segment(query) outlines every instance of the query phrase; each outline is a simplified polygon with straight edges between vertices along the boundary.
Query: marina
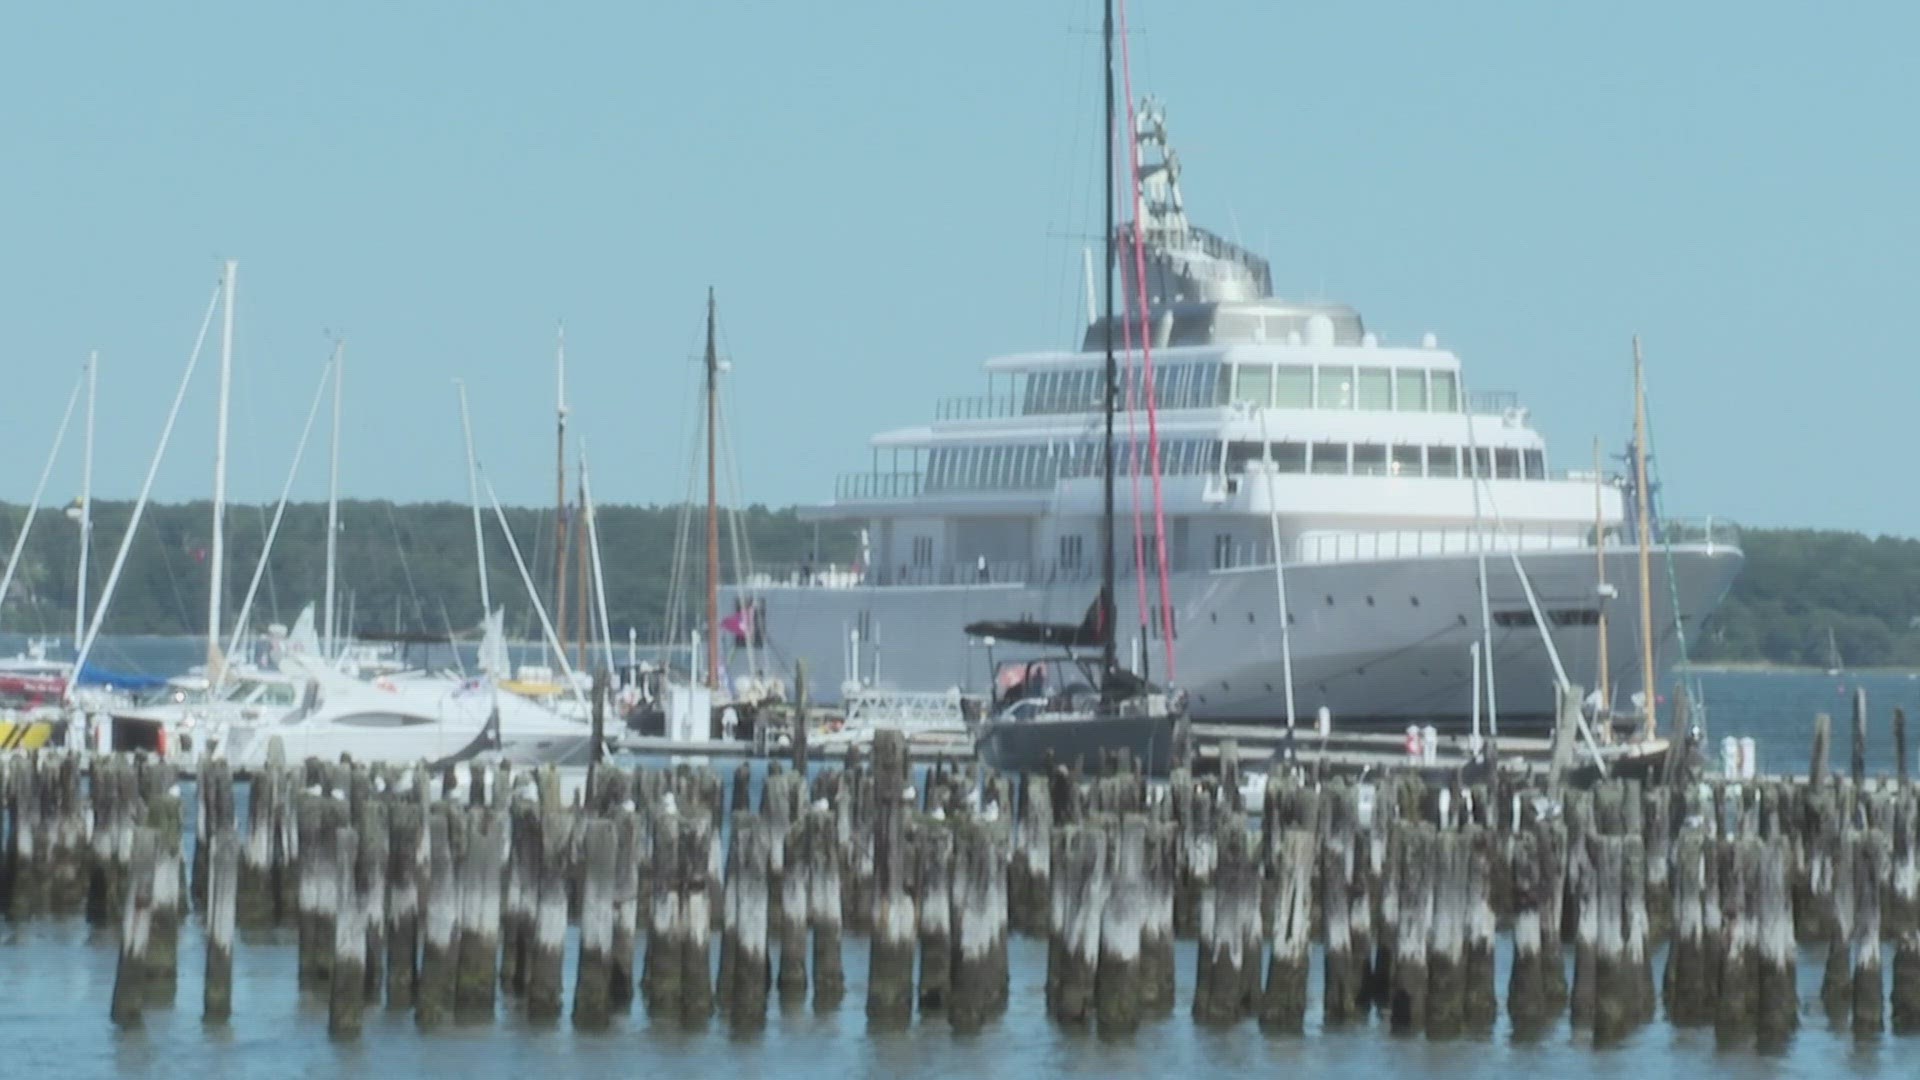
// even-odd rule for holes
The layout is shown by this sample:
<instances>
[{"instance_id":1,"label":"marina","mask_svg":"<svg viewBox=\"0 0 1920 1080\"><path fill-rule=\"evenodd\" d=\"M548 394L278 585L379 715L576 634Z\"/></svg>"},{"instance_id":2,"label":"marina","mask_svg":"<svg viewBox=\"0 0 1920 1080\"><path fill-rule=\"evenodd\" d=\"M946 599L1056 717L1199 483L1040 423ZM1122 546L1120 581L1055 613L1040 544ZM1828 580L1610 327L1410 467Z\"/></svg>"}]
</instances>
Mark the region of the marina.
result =
<instances>
[{"instance_id":1,"label":"marina","mask_svg":"<svg viewBox=\"0 0 1920 1080\"><path fill-rule=\"evenodd\" d=\"M0 85L21 102L0 194L19 209L0 268L9 310L0 545L0 1079L260 1076L1221 1077L1909 1076L1920 1041L1920 510L1892 498L1920 369L1902 363L1920 157L1898 137L1920 17L1880 0L1818 14L1647 4L1531 11L1092 0L958 5L620 5L19 11Z\"/></svg>"}]
</instances>

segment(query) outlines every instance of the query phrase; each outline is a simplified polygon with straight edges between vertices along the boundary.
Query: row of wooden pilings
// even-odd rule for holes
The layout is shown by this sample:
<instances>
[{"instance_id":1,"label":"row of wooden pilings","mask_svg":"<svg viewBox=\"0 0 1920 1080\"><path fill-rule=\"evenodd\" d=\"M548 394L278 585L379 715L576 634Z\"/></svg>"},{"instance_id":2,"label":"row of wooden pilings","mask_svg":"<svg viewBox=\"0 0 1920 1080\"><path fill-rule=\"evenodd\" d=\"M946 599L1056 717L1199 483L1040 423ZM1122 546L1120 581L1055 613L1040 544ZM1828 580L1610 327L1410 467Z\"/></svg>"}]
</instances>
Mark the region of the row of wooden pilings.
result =
<instances>
[{"instance_id":1,"label":"row of wooden pilings","mask_svg":"<svg viewBox=\"0 0 1920 1080\"><path fill-rule=\"evenodd\" d=\"M1779 1046L1801 1015L1795 972L1802 946L1825 946L1821 1007L1858 1034L1920 1031L1920 792L1904 783L1831 779L1659 785L1617 780L1555 794L1529 786L1433 786L1415 777L1269 785L1256 827L1241 806L1236 755L1226 747L1220 775L1154 787L1122 761L1098 775L989 776L935 768L916 785L901 740L882 737L871 757L810 775L771 766L756 798L745 765L729 787L709 769L599 769L570 806L553 772L473 767L456 775L319 763L269 766L253 778L243 825L231 775L215 763L199 778L190 871L182 865L182 809L172 773L145 759L47 753L8 759L0 778L8 818L0 895L8 919L77 915L120 928L121 959L110 1012L121 1023L173 1000L180 924L194 906L206 924L205 1016L230 1016L236 928L295 927L300 986L327 998L331 1033L352 1039L369 1006L411 1011L422 1025L492 1020L504 998L535 1021L560 1018L569 925L578 927L571 1022L599 1029L640 1001L654 1019L761 1023L772 1000L835 1010L845 997L844 934L868 938L867 1015L878 1024L944 1014L958 1031L982 1027L1009 1004L1008 931L1046 938L1045 1004L1052 1018L1121 1035L1175 1010L1174 939L1198 938L1190 1014L1206 1024L1252 1021L1279 1035L1306 1027L1312 957L1319 949L1325 1023L1368 1021L1441 1039L1490 1031L1502 1006L1523 1038L1571 1019L1598 1044L1621 1040L1664 1009L1672 1024L1712 1026L1723 1045ZM1496 984L1495 949L1504 930L1512 953L1505 993ZM1891 1008L1881 956L1892 941Z\"/></svg>"}]
</instances>

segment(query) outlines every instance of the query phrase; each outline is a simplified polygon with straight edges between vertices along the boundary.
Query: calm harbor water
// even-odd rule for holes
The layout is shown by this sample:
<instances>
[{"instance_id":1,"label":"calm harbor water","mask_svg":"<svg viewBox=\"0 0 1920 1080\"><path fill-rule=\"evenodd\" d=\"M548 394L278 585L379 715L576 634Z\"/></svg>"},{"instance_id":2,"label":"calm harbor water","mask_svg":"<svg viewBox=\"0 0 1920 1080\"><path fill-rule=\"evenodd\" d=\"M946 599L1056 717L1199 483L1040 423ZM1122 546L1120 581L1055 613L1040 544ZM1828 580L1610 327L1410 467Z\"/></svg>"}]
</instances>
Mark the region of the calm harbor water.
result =
<instances>
[{"instance_id":1,"label":"calm harbor water","mask_svg":"<svg viewBox=\"0 0 1920 1080\"><path fill-rule=\"evenodd\" d=\"M1830 1030L1816 1003L1821 957L1803 952L1800 969L1802 1030L1783 1055L1716 1051L1711 1030L1675 1029L1658 1020L1622 1046L1598 1052L1568 1023L1533 1041L1517 1040L1503 1020L1489 1038L1442 1043L1391 1035L1378 1023L1325 1028L1319 1022L1317 966L1305 1037L1269 1038L1251 1022L1223 1029L1201 1027L1188 1020L1196 961L1193 943L1180 943L1176 1012L1120 1043L1054 1025L1044 1018L1045 944L1017 936L1010 941L1011 1001L1008 1013L977 1036L958 1037L938 1017L889 1031L870 1028L864 1014L868 941L849 934L846 944L847 997L834 1013L772 1007L765 1025L741 1031L720 1020L694 1028L648 1021L640 1004L608 1033L578 1035L565 1023L534 1027L504 998L495 1024L421 1033L409 1016L370 1009L361 1041L338 1047L326 1038L326 1001L297 990L291 930L242 938L234 959L234 1020L213 1028L200 1022L202 938L192 920L183 928L177 1005L151 1011L139 1030L119 1031L106 1019L117 954L112 934L95 934L79 921L0 924L0 980L9 1000L0 1014L0 1077L236 1077L458 1075L470 1080L523 1080L526 1076L638 1074L809 1077L1267 1074L1574 1078L1693 1073L1735 1077L1911 1076L1920 1070L1920 1038L1855 1041L1848 1030ZM1711 736L1751 734L1758 740L1762 768L1804 770L1813 714L1850 715L1852 686L1864 685L1870 696L1874 732L1868 767L1881 774L1893 768L1889 718L1895 704L1920 710L1920 682L1901 675L1850 677L1713 672L1699 677L1710 707ZM1847 743L1838 739L1833 761L1844 769ZM1498 978L1504 1000L1506 954L1503 939Z\"/></svg>"}]
</instances>

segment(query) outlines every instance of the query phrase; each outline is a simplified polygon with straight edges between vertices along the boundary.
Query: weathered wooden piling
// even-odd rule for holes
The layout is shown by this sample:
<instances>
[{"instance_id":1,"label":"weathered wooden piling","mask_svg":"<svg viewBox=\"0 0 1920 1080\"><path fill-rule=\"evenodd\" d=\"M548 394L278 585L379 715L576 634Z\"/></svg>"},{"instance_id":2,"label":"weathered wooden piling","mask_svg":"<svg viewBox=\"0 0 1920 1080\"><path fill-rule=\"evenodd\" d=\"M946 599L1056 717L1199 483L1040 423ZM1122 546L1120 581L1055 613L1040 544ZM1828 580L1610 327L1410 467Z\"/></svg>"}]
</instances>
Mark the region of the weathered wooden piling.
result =
<instances>
[{"instance_id":1,"label":"weathered wooden piling","mask_svg":"<svg viewBox=\"0 0 1920 1080\"><path fill-rule=\"evenodd\" d=\"M283 765L269 765L255 771L249 783L248 812L244 845L241 851L236 903L236 921L239 926L256 929L271 926L278 920L277 903L279 892L276 879L280 867L288 867L298 851L286 851L281 838L291 832L285 819L291 811L287 804L290 783Z\"/></svg>"},{"instance_id":2,"label":"weathered wooden piling","mask_svg":"<svg viewBox=\"0 0 1920 1080\"><path fill-rule=\"evenodd\" d=\"M354 881L359 843L358 835L351 826L336 829L328 845L332 860L326 872L333 879L329 891L334 898L332 955L328 970L329 1009L328 1028L330 1039L349 1041L360 1037L364 996L367 937L360 893Z\"/></svg>"},{"instance_id":3,"label":"weathered wooden piling","mask_svg":"<svg viewBox=\"0 0 1920 1080\"><path fill-rule=\"evenodd\" d=\"M498 965L499 937L503 878L509 840L507 816L503 811L481 807L470 808L466 818L466 845L458 852L459 910L458 956L454 1003L455 1019L463 1023L489 1022L494 1018Z\"/></svg>"},{"instance_id":4,"label":"weathered wooden piling","mask_svg":"<svg viewBox=\"0 0 1920 1080\"><path fill-rule=\"evenodd\" d=\"M1275 884L1271 928L1271 955L1260 1011L1260 1026L1271 1033L1297 1035L1303 1030L1308 994L1308 973L1313 923L1313 883L1315 859L1314 835L1304 829L1286 829L1270 839L1267 867L1268 878Z\"/></svg>"},{"instance_id":5,"label":"weathered wooden piling","mask_svg":"<svg viewBox=\"0 0 1920 1080\"><path fill-rule=\"evenodd\" d=\"M915 907L911 890L912 851L907 840L905 791L908 783L908 758L904 734L897 730L881 730L873 739L872 780L872 903L867 1014L870 1020L899 1024L911 1019L914 1001L914 957L917 932ZM930 778L929 791L937 785Z\"/></svg>"},{"instance_id":6,"label":"weathered wooden piling","mask_svg":"<svg viewBox=\"0 0 1920 1080\"><path fill-rule=\"evenodd\" d=\"M649 836L648 873L645 889L648 932L642 978L642 996L649 1015L659 1018L677 1015L681 989L681 969L684 950L680 942L682 890L677 879L682 861L680 832L677 816L655 812L645 824Z\"/></svg>"},{"instance_id":7,"label":"weathered wooden piling","mask_svg":"<svg viewBox=\"0 0 1920 1080\"><path fill-rule=\"evenodd\" d=\"M951 830L944 822L922 822L911 834L915 862L913 876L919 956L917 1002L922 1015L944 1012L951 989L954 944L952 938L952 867L954 842ZM1022 856L1017 846L1009 873L1010 912L1019 908L1012 898L1014 870L1022 865Z\"/></svg>"},{"instance_id":8,"label":"weathered wooden piling","mask_svg":"<svg viewBox=\"0 0 1920 1080\"><path fill-rule=\"evenodd\" d=\"M1443 831L1432 837L1431 910L1428 934L1425 1032L1430 1039L1457 1038L1463 1030L1466 994L1466 947L1470 914L1470 854L1463 833Z\"/></svg>"},{"instance_id":9,"label":"weathered wooden piling","mask_svg":"<svg viewBox=\"0 0 1920 1080\"><path fill-rule=\"evenodd\" d=\"M1164 818L1164 804L1150 818L1147 837L1146 888L1146 913L1141 932L1141 957L1143 981L1141 1005L1143 1016L1164 1018L1173 1012L1176 995L1174 914L1178 855L1178 834L1172 822Z\"/></svg>"},{"instance_id":10,"label":"weathered wooden piling","mask_svg":"<svg viewBox=\"0 0 1920 1080\"><path fill-rule=\"evenodd\" d=\"M133 835L120 931L119 959L110 1008L110 1019L118 1025L137 1025L147 1000L148 951L155 891L156 838L152 829L141 826Z\"/></svg>"},{"instance_id":11,"label":"weathered wooden piling","mask_svg":"<svg viewBox=\"0 0 1920 1080\"><path fill-rule=\"evenodd\" d=\"M776 982L784 1006L804 1001L808 985L807 958L809 931L808 818L804 810L791 818L782 836L775 832L774 849L781 861L778 882L779 917L776 921L780 952Z\"/></svg>"},{"instance_id":12,"label":"weathered wooden piling","mask_svg":"<svg viewBox=\"0 0 1920 1080\"><path fill-rule=\"evenodd\" d=\"M232 771L226 761L216 759L201 763L196 780L195 844L192 858L190 896L195 907L204 910L207 903L211 869L212 837L222 829L232 829L236 822ZM92 767L97 777L101 770L101 762L97 759Z\"/></svg>"},{"instance_id":13,"label":"weathered wooden piling","mask_svg":"<svg viewBox=\"0 0 1920 1080\"><path fill-rule=\"evenodd\" d=\"M1831 735L1831 717L1825 713L1820 713L1814 718L1812 749L1808 777L1811 784L1818 785L1826 781L1829 769L1829 751Z\"/></svg>"},{"instance_id":14,"label":"weathered wooden piling","mask_svg":"<svg viewBox=\"0 0 1920 1080\"><path fill-rule=\"evenodd\" d=\"M1557 931L1553 915L1549 915L1550 892L1559 882L1549 863L1553 854L1541 830L1530 827L1519 832L1513 839L1511 858L1514 913L1511 936L1513 951L1507 998L1508 1012L1517 1035L1530 1038L1558 1014L1546 990L1549 963L1545 939L1550 931Z\"/></svg>"},{"instance_id":15,"label":"weathered wooden piling","mask_svg":"<svg viewBox=\"0 0 1920 1080\"><path fill-rule=\"evenodd\" d=\"M520 932L522 948L521 984L525 991L528 1020L545 1023L556 1021L561 1014L564 958L567 931L569 883L573 870L571 847L575 822L570 811L556 809L544 812L527 805L518 842L528 850L514 852L511 861L520 866L522 905L526 912ZM588 913L582 908L582 935ZM583 935L582 967L585 962Z\"/></svg>"},{"instance_id":16,"label":"weathered wooden piling","mask_svg":"<svg viewBox=\"0 0 1920 1080\"><path fill-rule=\"evenodd\" d=\"M1337 1023L1363 1018L1367 1009L1366 983L1371 937L1371 911L1363 878L1366 855L1359 848L1356 793L1349 785L1337 784L1329 788L1318 855L1319 900L1324 933L1323 1010L1328 1023Z\"/></svg>"},{"instance_id":17,"label":"weathered wooden piling","mask_svg":"<svg viewBox=\"0 0 1920 1080\"><path fill-rule=\"evenodd\" d=\"M383 802L371 800L355 809L355 826L359 843L353 878L365 940L363 963L364 994L371 1003L377 1005L386 980L385 965L388 951L387 936L388 921L386 907L388 891L387 876L391 857L389 807Z\"/></svg>"},{"instance_id":18,"label":"weathered wooden piling","mask_svg":"<svg viewBox=\"0 0 1920 1080\"><path fill-rule=\"evenodd\" d=\"M841 872L842 846L839 840L839 823L831 810L808 811L805 821L808 891L808 921L812 931L812 952L814 987L814 1006L817 1012L837 1009L845 995L845 978L842 954L842 891Z\"/></svg>"},{"instance_id":19,"label":"weathered wooden piling","mask_svg":"<svg viewBox=\"0 0 1920 1080\"><path fill-rule=\"evenodd\" d=\"M414 1004L418 973L422 888L429 871L424 804L410 798L401 798L389 808L389 863L387 871L386 924L386 950L387 1004L390 1009L410 1009Z\"/></svg>"},{"instance_id":20,"label":"weathered wooden piling","mask_svg":"<svg viewBox=\"0 0 1920 1080\"><path fill-rule=\"evenodd\" d=\"M1852 705L1850 776L1856 786L1864 783L1866 775L1866 752L1868 725L1867 698L1865 687L1855 686Z\"/></svg>"},{"instance_id":21,"label":"weathered wooden piling","mask_svg":"<svg viewBox=\"0 0 1920 1080\"><path fill-rule=\"evenodd\" d=\"M582 893L580 916L580 940L572 1015L573 1025L584 1030L603 1030L612 1018L612 994L615 975L614 951L615 905L621 886L618 876L618 837L614 821L597 818L586 823L582 843ZM561 944L564 949L564 903L560 913ZM542 916L547 915L543 901Z\"/></svg>"},{"instance_id":22,"label":"weathered wooden piling","mask_svg":"<svg viewBox=\"0 0 1920 1080\"><path fill-rule=\"evenodd\" d=\"M509 809L510 846L502 898L500 965L501 989L510 994L527 993L533 963L534 927L537 916L543 847L540 840L539 809L533 800L522 798L513 801Z\"/></svg>"},{"instance_id":23,"label":"weathered wooden piling","mask_svg":"<svg viewBox=\"0 0 1920 1080\"><path fill-rule=\"evenodd\" d=\"M465 810L443 803L433 808L427 820L428 872L426 876L424 909L419 920L421 945L416 992L416 1016L421 1025L429 1027L443 1023L453 1016L460 922L461 891L453 837L466 837Z\"/></svg>"},{"instance_id":24,"label":"weathered wooden piling","mask_svg":"<svg viewBox=\"0 0 1920 1080\"><path fill-rule=\"evenodd\" d=\"M1257 1014L1261 990L1261 962L1265 947L1260 910L1260 875L1251 835L1235 818L1215 823L1215 840L1208 846L1216 857L1211 866L1212 887L1197 897L1199 932L1193 1013L1195 1021L1226 1025Z\"/></svg>"},{"instance_id":25,"label":"weathered wooden piling","mask_svg":"<svg viewBox=\"0 0 1920 1080\"><path fill-rule=\"evenodd\" d=\"M1838 838L1838 845L1831 857L1830 920L1827 953L1821 988L1821 1000L1830 1021L1836 1026L1847 1023L1853 998L1852 951L1857 909L1855 861L1859 847L1856 835L1849 829Z\"/></svg>"},{"instance_id":26,"label":"weathered wooden piling","mask_svg":"<svg viewBox=\"0 0 1920 1080\"><path fill-rule=\"evenodd\" d=\"M1751 857L1754 863L1753 916L1753 959L1755 984L1752 992L1756 1011L1756 1028L1760 1049L1771 1051L1784 1047L1798 1027L1799 1003L1797 980L1797 947L1794 932L1788 865L1792 857L1788 839L1777 836L1763 844L1756 841Z\"/></svg>"},{"instance_id":27,"label":"weathered wooden piling","mask_svg":"<svg viewBox=\"0 0 1920 1080\"><path fill-rule=\"evenodd\" d=\"M1424 1029L1427 1021L1428 959L1434 914L1434 874L1436 867L1437 833L1427 824L1403 824L1394 870L1395 886L1395 917L1388 1016L1394 1031L1407 1032Z\"/></svg>"},{"instance_id":28,"label":"weathered wooden piling","mask_svg":"<svg viewBox=\"0 0 1920 1080\"><path fill-rule=\"evenodd\" d=\"M1896 778L1903 788L1908 782L1909 778L1907 735L1906 715L1903 707L1896 707L1893 712L1892 726L1896 761Z\"/></svg>"},{"instance_id":29,"label":"weathered wooden piling","mask_svg":"<svg viewBox=\"0 0 1920 1080\"><path fill-rule=\"evenodd\" d=\"M723 872L719 854L717 831L710 816L681 820L682 838L680 850L685 859L680 880L684 890L681 903L683 918L680 940L682 947L682 991L679 1015L685 1021L705 1021L714 1012L714 983L709 958L712 933L721 908L720 876Z\"/></svg>"},{"instance_id":30,"label":"weathered wooden piling","mask_svg":"<svg viewBox=\"0 0 1920 1080\"><path fill-rule=\"evenodd\" d=\"M1013 856L1008 879L1010 927L1013 931L1042 936L1049 932L1051 900L1051 838L1053 818L1048 778L1044 774L1028 773L1019 780L1017 815L1012 832Z\"/></svg>"},{"instance_id":31,"label":"weathered wooden piling","mask_svg":"<svg viewBox=\"0 0 1920 1080\"><path fill-rule=\"evenodd\" d=\"M1886 836L1875 828L1860 837L1854 862L1855 880L1855 909L1851 947L1853 974L1851 1001L1853 1032L1856 1038L1873 1038L1885 1030L1884 985L1882 974L1882 939L1881 898L1886 882L1886 869L1890 861L1890 845ZM1859 692L1856 709L1864 715L1864 690Z\"/></svg>"},{"instance_id":32,"label":"weathered wooden piling","mask_svg":"<svg viewBox=\"0 0 1920 1080\"><path fill-rule=\"evenodd\" d=\"M609 1008L613 1014L626 1014L634 998L636 980L635 959L639 917L643 908L638 880L639 851L641 843L640 821L636 811L622 806L614 811L615 849L613 887L613 920L611 954L609 958L608 989Z\"/></svg>"},{"instance_id":33,"label":"weathered wooden piling","mask_svg":"<svg viewBox=\"0 0 1920 1080\"><path fill-rule=\"evenodd\" d=\"M152 907L147 948L147 1005L166 1006L174 1002L177 984L179 930L185 907L183 862L181 850L183 831L180 797L163 789L148 800L148 824L155 834Z\"/></svg>"},{"instance_id":34,"label":"weathered wooden piling","mask_svg":"<svg viewBox=\"0 0 1920 1080\"><path fill-rule=\"evenodd\" d=\"M1108 898L1107 835L1102 828L1090 823L1057 827L1053 834L1050 918L1051 929L1047 983L1050 1015L1063 1022L1082 1023L1093 1020L1104 906Z\"/></svg>"},{"instance_id":35,"label":"weathered wooden piling","mask_svg":"<svg viewBox=\"0 0 1920 1080\"><path fill-rule=\"evenodd\" d=\"M1105 1036L1128 1035L1136 1029L1141 1017L1141 931L1146 918L1147 896L1146 873L1146 820L1141 815L1129 814L1108 821L1106 897L1100 913L1098 963L1095 981L1095 1012L1100 1033Z\"/></svg>"},{"instance_id":36,"label":"weathered wooden piling","mask_svg":"<svg viewBox=\"0 0 1920 1080\"><path fill-rule=\"evenodd\" d=\"M1746 838L1718 843L1716 855L1719 895L1722 912L1721 957L1714 1020L1716 1042L1725 1049L1751 1044L1757 1028L1759 922L1755 909L1759 894L1758 840Z\"/></svg>"},{"instance_id":37,"label":"weathered wooden piling","mask_svg":"<svg viewBox=\"0 0 1920 1080\"><path fill-rule=\"evenodd\" d=\"M723 927L718 994L721 1011L735 1024L753 1026L765 1021L771 978L769 943L769 874L771 842L766 822L751 811L736 808L733 818L731 842L727 857L723 902Z\"/></svg>"},{"instance_id":38,"label":"weathered wooden piling","mask_svg":"<svg viewBox=\"0 0 1920 1080\"><path fill-rule=\"evenodd\" d=\"M230 1018L232 1007L232 968L240 844L230 820L208 837L207 879L204 906L206 950L203 986L203 1020L210 1022L222 1022Z\"/></svg>"},{"instance_id":39,"label":"weathered wooden piling","mask_svg":"<svg viewBox=\"0 0 1920 1080\"><path fill-rule=\"evenodd\" d=\"M1498 1016L1498 1001L1495 983L1495 953L1498 918L1493 899L1496 836L1491 829L1471 824L1463 834L1464 856L1464 881L1459 885L1465 891L1464 990L1461 1012L1462 1023L1469 1032L1483 1036L1491 1030Z\"/></svg>"},{"instance_id":40,"label":"weathered wooden piling","mask_svg":"<svg viewBox=\"0 0 1920 1080\"><path fill-rule=\"evenodd\" d=\"M951 990L948 1001L948 1017L957 1032L975 1031L1004 1009L1008 1000L1006 834L1003 824L962 818L955 831L950 883L952 935Z\"/></svg>"},{"instance_id":41,"label":"weathered wooden piling","mask_svg":"<svg viewBox=\"0 0 1920 1080\"><path fill-rule=\"evenodd\" d=\"M1717 956L1707 934L1708 875L1715 872L1711 844L1703 828L1687 828L1675 844L1671 879L1672 891L1673 935L1663 975L1663 997L1667 1019L1677 1027L1710 1023L1714 1017Z\"/></svg>"}]
</instances>

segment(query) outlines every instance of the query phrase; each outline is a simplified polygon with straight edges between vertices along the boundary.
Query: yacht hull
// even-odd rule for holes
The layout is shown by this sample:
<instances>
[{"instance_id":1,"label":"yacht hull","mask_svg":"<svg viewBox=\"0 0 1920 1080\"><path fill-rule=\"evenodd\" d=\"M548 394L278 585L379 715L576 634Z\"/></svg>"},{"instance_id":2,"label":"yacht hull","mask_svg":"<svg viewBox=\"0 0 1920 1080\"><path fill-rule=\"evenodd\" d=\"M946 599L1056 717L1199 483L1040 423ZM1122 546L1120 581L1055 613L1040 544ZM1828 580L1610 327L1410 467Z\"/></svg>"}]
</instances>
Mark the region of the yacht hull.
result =
<instances>
[{"instance_id":1,"label":"yacht hull","mask_svg":"<svg viewBox=\"0 0 1920 1080\"><path fill-rule=\"evenodd\" d=\"M1124 751L1152 775L1165 775L1170 768L1175 732L1174 716L1095 715L1081 718L1033 720L995 720L982 723L975 736L976 753L989 768L1002 771L1031 772L1057 765L1095 772L1106 755Z\"/></svg>"},{"instance_id":2,"label":"yacht hull","mask_svg":"<svg viewBox=\"0 0 1920 1080\"><path fill-rule=\"evenodd\" d=\"M1482 639L1477 560L1473 555L1297 564L1286 568L1295 713L1305 723L1323 706L1342 727L1454 726L1468 723L1474 699L1470 646ZM970 642L960 628L982 619L1076 620L1093 594L1094 582L1080 578L1043 585L757 587L767 652L787 664L804 658L810 672L853 674L850 657L857 649L861 682L917 690L986 686L991 663L1028 657L1021 647ZM1168 588L1175 613L1175 669L1169 677L1157 632L1144 644L1152 678L1185 689L1195 722L1284 723L1286 708L1276 575L1269 565L1171 575ZM1589 689L1598 683L1599 614L1608 620L1609 684L1622 698L1642 687L1637 558L1630 549L1609 549L1606 574L1616 594L1604 599L1596 588L1596 555L1591 548L1524 552L1520 557L1568 679ZM1546 725L1554 714L1555 668L1508 553L1486 556L1494 677L1490 698L1503 730ZM1656 672L1678 658L1680 634L1697 641L1701 620L1723 599L1743 559L1737 548L1701 544L1656 553L1652 595ZM1124 650L1140 646L1140 611L1134 582L1122 580L1117 598ZM828 701L838 697L833 680L816 677Z\"/></svg>"}]
</instances>

